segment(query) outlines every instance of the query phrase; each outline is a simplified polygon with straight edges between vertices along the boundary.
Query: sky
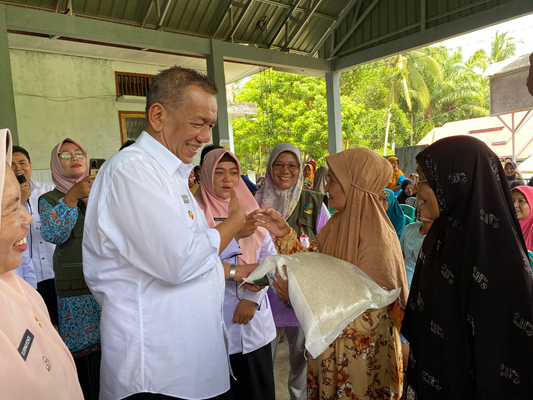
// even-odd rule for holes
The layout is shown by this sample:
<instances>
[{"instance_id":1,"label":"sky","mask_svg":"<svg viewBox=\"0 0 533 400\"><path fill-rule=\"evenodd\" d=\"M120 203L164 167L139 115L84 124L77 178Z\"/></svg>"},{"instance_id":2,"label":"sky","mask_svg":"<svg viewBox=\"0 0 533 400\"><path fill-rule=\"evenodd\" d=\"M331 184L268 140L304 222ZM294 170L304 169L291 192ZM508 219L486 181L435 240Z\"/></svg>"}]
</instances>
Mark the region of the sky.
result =
<instances>
[{"instance_id":1,"label":"sky","mask_svg":"<svg viewBox=\"0 0 533 400\"><path fill-rule=\"evenodd\" d=\"M508 32L507 36L515 39L517 48L516 52L516 56L533 53L533 14L505 22L444 41L443 43L449 48L454 48L462 47L465 60L478 49L482 48L488 53L490 53L491 41L494 39L496 31L503 32ZM518 42L522 39L523 43Z\"/></svg>"}]
</instances>

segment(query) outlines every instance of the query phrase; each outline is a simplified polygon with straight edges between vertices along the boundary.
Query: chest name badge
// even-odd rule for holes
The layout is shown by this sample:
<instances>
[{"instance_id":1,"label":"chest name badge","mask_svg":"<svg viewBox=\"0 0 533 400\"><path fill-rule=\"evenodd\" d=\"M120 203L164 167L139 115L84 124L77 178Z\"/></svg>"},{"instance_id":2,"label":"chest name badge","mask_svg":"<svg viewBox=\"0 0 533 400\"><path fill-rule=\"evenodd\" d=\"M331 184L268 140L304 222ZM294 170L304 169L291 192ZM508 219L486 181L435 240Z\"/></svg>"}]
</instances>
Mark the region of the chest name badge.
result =
<instances>
[{"instance_id":1,"label":"chest name badge","mask_svg":"<svg viewBox=\"0 0 533 400\"><path fill-rule=\"evenodd\" d=\"M188 212L189 216L193 221L194 218L194 213L193 215L192 211L189 210Z\"/></svg>"},{"instance_id":2,"label":"chest name badge","mask_svg":"<svg viewBox=\"0 0 533 400\"><path fill-rule=\"evenodd\" d=\"M190 201L187 195L183 195L181 196L182 198L184 203L186 204L190 203Z\"/></svg>"},{"instance_id":3,"label":"chest name badge","mask_svg":"<svg viewBox=\"0 0 533 400\"><path fill-rule=\"evenodd\" d=\"M18 349L19 354L21 355L24 361L26 361L28 355L31 348L34 337L34 335L28 330L26 330L24 334L21 342Z\"/></svg>"}]
</instances>

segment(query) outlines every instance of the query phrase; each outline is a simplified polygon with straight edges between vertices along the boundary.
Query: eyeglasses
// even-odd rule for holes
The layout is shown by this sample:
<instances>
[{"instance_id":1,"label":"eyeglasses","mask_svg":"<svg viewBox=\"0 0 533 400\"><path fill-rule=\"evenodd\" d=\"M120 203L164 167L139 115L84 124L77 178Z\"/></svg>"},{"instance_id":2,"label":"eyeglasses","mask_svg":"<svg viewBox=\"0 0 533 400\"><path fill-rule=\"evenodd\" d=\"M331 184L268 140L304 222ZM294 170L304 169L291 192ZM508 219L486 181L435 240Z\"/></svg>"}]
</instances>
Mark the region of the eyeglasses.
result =
<instances>
[{"instance_id":1,"label":"eyeglasses","mask_svg":"<svg viewBox=\"0 0 533 400\"><path fill-rule=\"evenodd\" d=\"M74 157L78 159L84 159L85 157L86 156L82 153L72 153L67 151L63 151L63 152L58 153L59 158L65 160L69 160L73 158Z\"/></svg>"},{"instance_id":2,"label":"eyeglasses","mask_svg":"<svg viewBox=\"0 0 533 400\"><path fill-rule=\"evenodd\" d=\"M419 189L419 186L421 183L428 182L428 180L419 180L415 183L414 188L418 193Z\"/></svg>"},{"instance_id":3,"label":"eyeglasses","mask_svg":"<svg viewBox=\"0 0 533 400\"><path fill-rule=\"evenodd\" d=\"M295 172L299 170L300 166L296 164L286 164L279 162L273 164L273 169L277 171L282 171L286 166L290 172Z\"/></svg>"}]
</instances>

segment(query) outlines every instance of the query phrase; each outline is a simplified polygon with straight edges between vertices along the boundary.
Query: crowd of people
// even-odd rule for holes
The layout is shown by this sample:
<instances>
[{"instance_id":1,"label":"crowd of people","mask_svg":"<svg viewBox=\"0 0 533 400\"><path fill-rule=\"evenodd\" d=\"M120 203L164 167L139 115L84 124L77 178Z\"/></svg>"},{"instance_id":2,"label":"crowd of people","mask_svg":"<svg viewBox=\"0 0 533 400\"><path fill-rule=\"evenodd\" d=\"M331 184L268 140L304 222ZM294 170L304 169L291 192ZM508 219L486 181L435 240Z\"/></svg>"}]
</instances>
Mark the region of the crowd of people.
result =
<instances>
[{"instance_id":1,"label":"crowd of people","mask_svg":"<svg viewBox=\"0 0 533 400\"><path fill-rule=\"evenodd\" d=\"M442 139L416 155L416 172L405 178L398 157L384 158L366 148L348 149L326 158L326 166L303 160L299 148L285 142L272 149L265 173L255 184L242 174L238 158L226 148L206 146L217 118L217 87L209 77L177 66L156 75L149 90L146 107L148 125L139 138L105 162L97 175L90 175L86 149L74 139L64 138L52 149L50 162L53 184L33 181L30 155L24 148L12 145L10 131L0 130L0 343L0 388L5 399L182 399L275 400L274 367L279 342L288 341L290 370L287 384L291 400L356 399L420 400L449 399L525 399L533 395L533 271L527 253L533 249L533 188L523 184L512 160L503 163L482 141L464 135ZM290 302L290 282L277 271L273 289L261 282L243 284L243 280L269 255L312 251L352 262L384 289L402 289L396 301L381 309L368 310L349 323L325 352L315 359L305 351L305 333ZM202 150L200 164L193 169L192 160Z\"/></svg>"}]
</instances>

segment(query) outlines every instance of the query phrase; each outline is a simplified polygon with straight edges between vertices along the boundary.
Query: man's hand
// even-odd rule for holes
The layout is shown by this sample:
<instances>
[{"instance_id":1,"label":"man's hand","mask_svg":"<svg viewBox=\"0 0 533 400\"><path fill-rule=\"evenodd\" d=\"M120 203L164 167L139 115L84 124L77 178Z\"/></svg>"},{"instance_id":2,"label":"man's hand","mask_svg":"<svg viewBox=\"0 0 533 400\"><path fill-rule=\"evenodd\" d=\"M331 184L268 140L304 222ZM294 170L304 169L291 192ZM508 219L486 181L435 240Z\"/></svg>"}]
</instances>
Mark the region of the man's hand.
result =
<instances>
[{"instance_id":1,"label":"man's hand","mask_svg":"<svg viewBox=\"0 0 533 400\"><path fill-rule=\"evenodd\" d=\"M233 323L246 324L254 317L256 310L256 303L249 300L244 299L239 302L234 312L233 319Z\"/></svg>"},{"instance_id":2,"label":"man's hand","mask_svg":"<svg viewBox=\"0 0 533 400\"><path fill-rule=\"evenodd\" d=\"M262 210L262 213L256 216L257 220L261 222L260 226L262 226L268 230L277 237L280 238L285 236L292 230L288 224L281 214L275 210L271 208L266 210Z\"/></svg>"},{"instance_id":3,"label":"man's hand","mask_svg":"<svg viewBox=\"0 0 533 400\"><path fill-rule=\"evenodd\" d=\"M234 280L236 282L242 282L244 278L248 277L251 273L259 264L254 263L252 264L248 264L236 265L236 268ZM246 289L251 291L256 292L260 291L264 286L251 283L244 283L243 285Z\"/></svg>"},{"instance_id":4,"label":"man's hand","mask_svg":"<svg viewBox=\"0 0 533 400\"><path fill-rule=\"evenodd\" d=\"M21 189L21 195L20 200L21 204L23 204L27 201L31 194L31 190L29 182L26 181L20 185Z\"/></svg>"},{"instance_id":5,"label":"man's hand","mask_svg":"<svg viewBox=\"0 0 533 400\"><path fill-rule=\"evenodd\" d=\"M73 186L71 188L65 196L64 199L64 203L71 208L76 208L78 200L88 197L92 186L92 183L97 175L89 175L84 179Z\"/></svg>"},{"instance_id":6,"label":"man's hand","mask_svg":"<svg viewBox=\"0 0 533 400\"><path fill-rule=\"evenodd\" d=\"M241 215L242 217L243 223L243 225L246 219L246 214L243 207L240 205L237 197L235 189L233 189L230 193L230 199L228 207L228 214L229 216L233 216L234 214Z\"/></svg>"},{"instance_id":7,"label":"man's hand","mask_svg":"<svg viewBox=\"0 0 533 400\"><path fill-rule=\"evenodd\" d=\"M259 224L255 217L257 214L261 212L261 210L256 210L251 213L247 215L245 219L245 223L243 227L239 232L235 238L237 240L248 237L254 234Z\"/></svg>"},{"instance_id":8,"label":"man's hand","mask_svg":"<svg viewBox=\"0 0 533 400\"><path fill-rule=\"evenodd\" d=\"M276 290L277 293L280 299L284 302L290 302L289 291L289 287L287 271L287 268L284 264L283 269L285 274L288 280L284 280L279 273L277 267L276 270L276 281L273 281L272 284Z\"/></svg>"}]
</instances>

